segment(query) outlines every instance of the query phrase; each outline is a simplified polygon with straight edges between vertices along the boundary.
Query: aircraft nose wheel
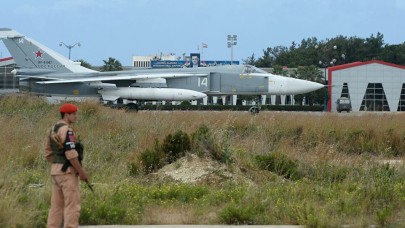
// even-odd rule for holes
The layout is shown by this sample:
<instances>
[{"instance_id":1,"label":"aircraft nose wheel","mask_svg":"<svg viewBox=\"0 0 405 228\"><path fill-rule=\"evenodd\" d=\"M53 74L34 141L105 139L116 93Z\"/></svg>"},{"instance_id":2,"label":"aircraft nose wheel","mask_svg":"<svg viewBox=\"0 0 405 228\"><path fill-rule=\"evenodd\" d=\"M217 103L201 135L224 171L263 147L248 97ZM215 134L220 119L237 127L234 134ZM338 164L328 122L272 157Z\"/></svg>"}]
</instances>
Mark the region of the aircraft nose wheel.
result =
<instances>
[{"instance_id":1,"label":"aircraft nose wheel","mask_svg":"<svg viewBox=\"0 0 405 228\"><path fill-rule=\"evenodd\" d=\"M249 112L252 114L258 114L259 112L259 108L257 106L253 106L249 108Z\"/></svg>"},{"instance_id":2,"label":"aircraft nose wheel","mask_svg":"<svg viewBox=\"0 0 405 228\"><path fill-rule=\"evenodd\" d=\"M139 110L139 105L134 103L130 103L126 105L126 109L129 111L134 111L138 112Z\"/></svg>"}]
</instances>

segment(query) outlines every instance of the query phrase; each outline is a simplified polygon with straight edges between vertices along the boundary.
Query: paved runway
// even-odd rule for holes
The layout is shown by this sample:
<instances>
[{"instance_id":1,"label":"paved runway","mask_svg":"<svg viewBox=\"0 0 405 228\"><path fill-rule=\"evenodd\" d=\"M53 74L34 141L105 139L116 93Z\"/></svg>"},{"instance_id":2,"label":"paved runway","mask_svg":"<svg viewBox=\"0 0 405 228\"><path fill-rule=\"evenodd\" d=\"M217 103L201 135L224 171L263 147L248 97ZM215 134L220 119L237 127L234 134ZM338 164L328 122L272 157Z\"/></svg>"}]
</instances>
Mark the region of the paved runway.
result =
<instances>
[{"instance_id":1,"label":"paved runway","mask_svg":"<svg viewBox=\"0 0 405 228\"><path fill-rule=\"evenodd\" d=\"M81 228L228 228L232 227L245 228L300 228L305 226L287 225L102 225L94 226L88 225L90 226L78 226Z\"/></svg>"}]
</instances>

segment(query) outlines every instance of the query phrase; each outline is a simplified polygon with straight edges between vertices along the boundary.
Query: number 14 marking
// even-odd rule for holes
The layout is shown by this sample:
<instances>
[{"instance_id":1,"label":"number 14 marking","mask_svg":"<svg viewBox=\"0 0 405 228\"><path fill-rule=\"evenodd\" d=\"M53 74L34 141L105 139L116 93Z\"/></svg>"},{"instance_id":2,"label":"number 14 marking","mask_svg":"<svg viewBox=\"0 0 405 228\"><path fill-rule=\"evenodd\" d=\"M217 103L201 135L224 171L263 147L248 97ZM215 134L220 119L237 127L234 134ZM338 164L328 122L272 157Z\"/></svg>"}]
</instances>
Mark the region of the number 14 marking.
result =
<instances>
[{"instance_id":1,"label":"number 14 marking","mask_svg":"<svg viewBox=\"0 0 405 228\"><path fill-rule=\"evenodd\" d=\"M208 86L208 82L207 77L201 78L200 76L198 79L198 87L204 86L207 87Z\"/></svg>"}]
</instances>

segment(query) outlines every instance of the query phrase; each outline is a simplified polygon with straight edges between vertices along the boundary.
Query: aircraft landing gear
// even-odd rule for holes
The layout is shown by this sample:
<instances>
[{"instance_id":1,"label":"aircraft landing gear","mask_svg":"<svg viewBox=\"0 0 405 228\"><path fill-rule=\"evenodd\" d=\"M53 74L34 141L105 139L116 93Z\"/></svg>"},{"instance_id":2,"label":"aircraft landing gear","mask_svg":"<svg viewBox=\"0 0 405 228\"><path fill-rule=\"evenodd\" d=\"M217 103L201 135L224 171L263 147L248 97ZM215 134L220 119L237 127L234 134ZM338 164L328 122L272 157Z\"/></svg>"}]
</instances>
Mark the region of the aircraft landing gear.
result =
<instances>
[{"instance_id":1,"label":"aircraft landing gear","mask_svg":"<svg viewBox=\"0 0 405 228\"><path fill-rule=\"evenodd\" d=\"M252 114L258 114L260 110L261 109L257 106L253 106L249 108L249 112Z\"/></svg>"},{"instance_id":2,"label":"aircraft landing gear","mask_svg":"<svg viewBox=\"0 0 405 228\"><path fill-rule=\"evenodd\" d=\"M130 111L134 111L138 112L139 110L139 105L135 103L128 103L126 106L126 110Z\"/></svg>"},{"instance_id":3,"label":"aircraft landing gear","mask_svg":"<svg viewBox=\"0 0 405 228\"><path fill-rule=\"evenodd\" d=\"M255 105L249 108L249 112L252 114L258 114L261 109L261 97L259 94L255 100L255 103L256 101L257 105Z\"/></svg>"}]
</instances>

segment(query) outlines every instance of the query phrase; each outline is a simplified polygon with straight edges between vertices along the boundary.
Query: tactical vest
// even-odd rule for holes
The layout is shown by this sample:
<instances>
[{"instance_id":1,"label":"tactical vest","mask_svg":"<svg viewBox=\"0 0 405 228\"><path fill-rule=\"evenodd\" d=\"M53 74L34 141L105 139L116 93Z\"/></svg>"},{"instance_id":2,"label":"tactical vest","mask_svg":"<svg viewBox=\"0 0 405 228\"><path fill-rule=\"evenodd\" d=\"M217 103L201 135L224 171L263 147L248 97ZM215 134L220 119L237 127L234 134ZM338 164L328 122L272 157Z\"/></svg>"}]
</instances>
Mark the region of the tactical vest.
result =
<instances>
[{"instance_id":1,"label":"tactical vest","mask_svg":"<svg viewBox=\"0 0 405 228\"><path fill-rule=\"evenodd\" d=\"M51 134L50 139L51 137L50 143L53 154L53 163L58 163L63 164L67 162L68 162L68 160L65 155L64 142L58 142L52 137L56 136L56 135L58 131L61 127L67 125L63 123L59 123L55 125L51 131Z\"/></svg>"}]
</instances>

